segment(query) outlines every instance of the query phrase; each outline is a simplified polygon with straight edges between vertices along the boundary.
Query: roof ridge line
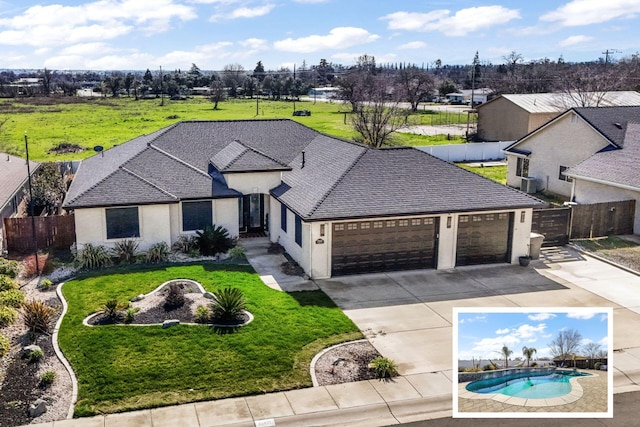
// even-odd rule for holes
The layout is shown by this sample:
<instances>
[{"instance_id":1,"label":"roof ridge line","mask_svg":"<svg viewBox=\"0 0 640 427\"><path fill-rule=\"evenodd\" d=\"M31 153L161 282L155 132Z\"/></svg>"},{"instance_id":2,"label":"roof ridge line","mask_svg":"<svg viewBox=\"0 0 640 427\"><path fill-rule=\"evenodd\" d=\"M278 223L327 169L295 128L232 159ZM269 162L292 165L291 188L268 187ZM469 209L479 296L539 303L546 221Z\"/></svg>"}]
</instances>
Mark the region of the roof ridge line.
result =
<instances>
[{"instance_id":1,"label":"roof ridge line","mask_svg":"<svg viewBox=\"0 0 640 427\"><path fill-rule=\"evenodd\" d=\"M118 169L120 169L129 174L142 181L155 188L164 193L177 200L179 199L178 197L167 191L155 184L144 178L132 171L123 166L122 166Z\"/></svg>"},{"instance_id":2,"label":"roof ridge line","mask_svg":"<svg viewBox=\"0 0 640 427\"><path fill-rule=\"evenodd\" d=\"M313 207L310 211L309 216L313 214L320 206L326 199L329 195L338 185L343 179L355 166L360 160L371 148L363 147L363 150L352 163L340 176L333 184L325 193Z\"/></svg>"},{"instance_id":3,"label":"roof ridge line","mask_svg":"<svg viewBox=\"0 0 640 427\"><path fill-rule=\"evenodd\" d=\"M234 140L237 142L248 150L252 151L277 163L284 167L288 167L289 165L282 162L258 150L252 147L245 144L242 141L238 140ZM238 159L236 158L232 163L234 163Z\"/></svg>"},{"instance_id":4,"label":"roof ridge line","mask_svg":"<svg viewBox=\"0 0 640 427\"><path fill-rule=\"evenodd\" d=\"M206 173L198 168L173 155L150 143L149 142L148 147L153 149L166 156L178 162L199 173L207 177L210 177L208 173Z\"/></svg>"}]
</instances>

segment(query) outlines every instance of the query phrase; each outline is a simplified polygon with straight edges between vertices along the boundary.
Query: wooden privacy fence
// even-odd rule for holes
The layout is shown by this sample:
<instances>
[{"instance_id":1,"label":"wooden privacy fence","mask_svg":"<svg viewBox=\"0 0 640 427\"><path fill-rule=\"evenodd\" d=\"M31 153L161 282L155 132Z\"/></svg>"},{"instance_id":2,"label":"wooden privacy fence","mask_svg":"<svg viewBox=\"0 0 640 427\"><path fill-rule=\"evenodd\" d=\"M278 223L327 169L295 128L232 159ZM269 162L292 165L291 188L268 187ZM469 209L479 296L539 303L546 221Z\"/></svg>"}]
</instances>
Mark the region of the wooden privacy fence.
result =
<instances>
[{"instance_id":1,"label":"wooden privacy fence","mask_svg":"<svg viewBox=\"0 0 640 427\"><path fill-rule=\"evenodd\" d=\"M633 228L635 213L635 200L610 202L591 204L580 204L567 207L533 210L532 232L545 235L544 246L551 246L564 245L571 239L602 237L612 235L634 234Z\"/></svg>"},{"instance_id":2,"label":"wooden privacy fence","mask_svg":"<svg viewBox=\"0 0 640 427\"><path fill-rule=\"evenodd\" d=\"M57 216L35 217L36 233L38 245L38 249L57 248L69 248L75 241L75 223L73 214L64 216ZM33 238L31 217L25 218L4 218L4 227L6 236L7 250L11 253L25 253L33 251Z\"/></svg>"}]
</instances>

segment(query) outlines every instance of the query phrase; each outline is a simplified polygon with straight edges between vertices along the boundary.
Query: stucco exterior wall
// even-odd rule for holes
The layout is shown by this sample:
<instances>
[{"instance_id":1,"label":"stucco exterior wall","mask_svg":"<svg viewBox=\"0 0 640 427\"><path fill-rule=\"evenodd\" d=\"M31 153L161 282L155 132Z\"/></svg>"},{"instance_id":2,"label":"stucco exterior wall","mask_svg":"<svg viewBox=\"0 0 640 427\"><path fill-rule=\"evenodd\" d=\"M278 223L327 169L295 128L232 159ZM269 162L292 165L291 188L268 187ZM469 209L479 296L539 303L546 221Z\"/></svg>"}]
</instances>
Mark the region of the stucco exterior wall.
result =
<instances>
[{"instance_id":1,"label":"stucco exterior wall","mask_svg":"<svg viewBox=\"0 0 640 427\"><path fill-rule=\"evenodd\" d=\"M214 224L224 226L228 231L230 236L235 237L239 236L239 204L237 198L227 198L223 199L217 199L213 200L213 220Z\"/></svg>"},{"instance_id":2,"label":"stucco exterior wall","mask_svg":"<svg viewBox=\"0 0 640 427\"><path fill-rule=\"evenodd\" d=\"M240 192L243 194L253 194L257 193L268 194L271 189L277 186L281 183L281 171L275 171L273 172L238 173L230 173L224 174L228 187Z\"/></svg>"},{"instance_id":3,"label":"stucco exterior wall","mask_svg":"<svg viewBox=\"0 0 640 427\"><path fill-rule=\"evenodd\" d=\"M498 98L478 107L478 137L487 141L514 141L526 135L529 131L529 113L517 106L507 99L502 98Z\"/></svg>"},{"instance_id":4,"label":"stucco exterior wall","mask_svg":"<svg viewBox=\"0 0 640 427\"><path fill-rule=\"evenodd\" d=\"M529 122L526 134L521 136L521 137L537 129L558 116L563 112L545 113L538 113L529 115Z\"/></svg>"},{"instance_id":5,"label":"stucco exterior wall","mask_svg":"<svg viewBox=\"0 0 640 427\"><path fill-rule=\"evenodd\" d=\"M598 183L577 179L575 180L575 198L577 203L583 204L631 200L636 200L636 209L634 221L634 233L640 233L640 192L626 189L618 188Z\"/></svg>"},{"instance_id":6,"label":"stucco exterior wall","mask_svg":"<svg viewBox=\"0 0 640 427\"><path fill-rule=\"evenodd\" d=\"M530 151L529 162L529 177L537 178L537 189L568 197L571 195L572 183L559 179L559 166L574 166L592 155L607 145L605 139L578 116L573 114L568 114L552 124L523 140L516 148L523 150ZM515 176L517 158L513 155L508 155L508 184L520 188L520 179Z\"/></svg>"}]
</instances>

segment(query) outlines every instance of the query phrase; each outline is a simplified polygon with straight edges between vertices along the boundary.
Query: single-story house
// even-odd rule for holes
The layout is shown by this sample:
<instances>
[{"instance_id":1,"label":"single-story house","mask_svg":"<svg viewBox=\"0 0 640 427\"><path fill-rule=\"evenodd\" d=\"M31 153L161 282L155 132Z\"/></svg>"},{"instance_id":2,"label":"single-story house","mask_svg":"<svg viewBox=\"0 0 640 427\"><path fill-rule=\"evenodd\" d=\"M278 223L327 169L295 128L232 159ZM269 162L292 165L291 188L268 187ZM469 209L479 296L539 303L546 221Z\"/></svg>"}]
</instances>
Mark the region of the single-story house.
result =
<instances>
[{"instance_id":1,"label":"single-story house","mask_svg":"<svg viewBox=\"0 0 640 427\"><path fill-rule=\"evenodd\" d=\"M514 141L522 138L572 107L640 106L640 93L633 91L613 91L611 92L589 92L578 94L556 93L522 94L503 94L477 107L478 119L477 130L479 138L486 141Z\"/></svg>"},{"instance_id":2,"label":"single-story house","mask_svg":"<svg viewBox=\"0 0 640 427\"><path fill-rule=\"evenodd\" d=\"M172 244L183 235L191 235L208 224L223 225L233 237L249 232L266 232L272 242L279 242L311 278L326 278L334 275L418 268L446 269L461 265L488 263L517 263L518 257L527 254L531 228L532 208L545 205L541 201L412 148L372 149L357 143L328 136L290 120L184 121L130 141L83 161L67 194L63 207L75 212L77 245L80 249L86 243L110 245L122 239L135 238L143 250L160 241Z\"/></svg>"},{"instance_id":3,"label":"single-story house","mask_svg":"<svg viewBox=\"0 0 640 427\"><path fill-rule=\"evenodd\" d=\"M507 185L529 192L544 191L562 196L569 200L572 196L574 184L569 176L565 173L568 168L575 166L597 153L603 151L619 150L624 147L628 123L640 121L640 107L596 107L572 108L514 143L505 149L508 163L507 170ZM617 169L612 164L612 169Z\"/></svg>"},{"instance_id":4,"label":"single-story house","mask_svg":"<svg viewBox=\"0 0 640 427\"><path fill-rule=\"evenodd\" d=\"M636 207L634 221L634 232L638 232L640 227L640 177L638 165L640 164L640 107L637 107L635 121L617 122L614 125L619 137L616 141L616 148L603 149L564 172L567 178L572 180L572 200L583 204L615 201L636 200Z\"/></svg>"},{"instance_id":5,"label":"single-story house","mask_svg":"<svg viewBox=\"0 0 640 427\"><path fill-rule=\"evenodd\" d=\"M26 160L22 158L8 154L0 153L0 255L6 251L4 223L4 219L16 216L19 212L19 207L28 191L28 172ZM41 164L30 161L30 168L32 176Z\"/></svg>"}]
</instances>

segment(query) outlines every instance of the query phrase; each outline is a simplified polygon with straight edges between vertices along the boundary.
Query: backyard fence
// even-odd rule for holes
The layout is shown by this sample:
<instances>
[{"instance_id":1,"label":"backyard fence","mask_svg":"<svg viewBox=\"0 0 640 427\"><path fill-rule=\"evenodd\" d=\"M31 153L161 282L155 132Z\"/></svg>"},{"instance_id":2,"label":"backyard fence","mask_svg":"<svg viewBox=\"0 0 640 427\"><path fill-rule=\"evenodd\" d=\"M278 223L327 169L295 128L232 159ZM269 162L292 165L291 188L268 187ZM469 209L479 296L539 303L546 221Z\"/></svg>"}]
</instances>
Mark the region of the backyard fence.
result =
<instances>
[{"instance_id":1,"label":"backyard fence","mask_svg":"<svg viewBox=\"0 0 640 427\"><path fill-rule=\"evenodd\" d=\"M76 241L74 215L67 215L65 216L57 216L35 217L35 224L38 249L59 248L68 248ZM33 234L31 217L24 218L4 218L4 226L6 238L6 246L9 253L25 253L33 251Z\"/></svg>"},{"instance_id":2,"label":"backyard fence","mask_svg":"<svg viewBox=\"0 0 640 427\"><path fill-rule=\"evenodd\" d=\"M414 147L420 150L428 153L436 157L449 162L467 162L497 160L503 160L507 157L502 150L503 150L514 142L512 141L503 141L499 142L482 142L476 143L454 144L427 146L420 146Z\"/></svg>"}]
</instances>

